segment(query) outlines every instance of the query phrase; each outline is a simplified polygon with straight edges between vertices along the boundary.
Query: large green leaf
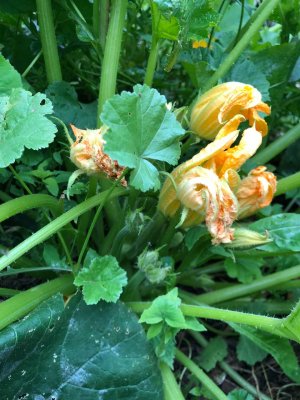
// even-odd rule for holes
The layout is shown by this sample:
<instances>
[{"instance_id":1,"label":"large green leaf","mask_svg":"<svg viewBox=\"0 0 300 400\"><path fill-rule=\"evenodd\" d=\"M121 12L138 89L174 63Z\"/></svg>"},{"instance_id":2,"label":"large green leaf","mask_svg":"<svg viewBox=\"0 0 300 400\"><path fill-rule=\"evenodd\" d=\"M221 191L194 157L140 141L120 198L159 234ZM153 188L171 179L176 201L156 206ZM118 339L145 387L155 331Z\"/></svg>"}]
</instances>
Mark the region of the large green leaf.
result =
<instances>
[{"instance_id":1,"label":"large green leaf","mask_svg":"<svg viewBox=\"0 0 300 400\"><path fill-rule=\"evenodd\" d=\"M282 213L284 214L279 214L269 217L261 219L249 225L250 229L263 233L267 232L274 241L259 247L259 250L269 252L282 252L284 253L289 251L294 252L300 252L300 215L291 213Z\"/></svg>"},{"instance_id":2,"label":"large green leaf","mask_svg":"<svg viewBox=\"0 0 300 400\"><path fill-rule=\"evenodd\" d=\"M44 94L38 93L33 96L31 93L21 88L12 89L10 96L0 96L0 168L6 167L17 159L20 158L25 148L36 150L47 147L53 140L57 130L55 125L44 115L52 114L52 106L51 102Z\"/></svg>"},{"instance_id":3,"label":"large green leaf","mask_svg":"<svg viewBox=\"0 0 300 400\"><path fill-rule=\"evenodd\" d=\"M20 74L15 70L8 60L6 60L0 53L0 95L6 94L10 94L11 89L15 88L22 87L22 83Z\"/></svg>"},{"instance_id":4,"label":"large green leaf","mask_svg":"<svg viewBox=\"0 0 300 400\"><path fill-rule=\"evenodd\" d=\"M158 189L160 185L158 170L150 161L164 161L172 165L175 165L180 155L179 137L183 135L184 131L173 113L166 108L166 98L160 94L157 90L149 88L147 85L135 85L133 93L123 92L119 95L115 95L105 103L101 118L102 122L106 124L110 129L105 138L106 142L105 151L112 159L117 161L120 165L134 169L130 177L130 183L136 188L143 191L151 189Z\"/></svg>"},{"instance_id":5,"label":"large green leaf","mask_svg":"<svg viewBox=\"0 0 300 400\"><path fill-rule=\"evenodd\" d=\"M19 399L38 400L99 400L159 400L163 399L161 378L151 346L146 340L145 335L135 316L121 303L113 304L101 303L96 306L87 306L78 293L67 305L64 311L61 296L56 296L41 305L27 317L3 331L0 335L0 400L15 400Z\"/></svg>"}]
</instances>

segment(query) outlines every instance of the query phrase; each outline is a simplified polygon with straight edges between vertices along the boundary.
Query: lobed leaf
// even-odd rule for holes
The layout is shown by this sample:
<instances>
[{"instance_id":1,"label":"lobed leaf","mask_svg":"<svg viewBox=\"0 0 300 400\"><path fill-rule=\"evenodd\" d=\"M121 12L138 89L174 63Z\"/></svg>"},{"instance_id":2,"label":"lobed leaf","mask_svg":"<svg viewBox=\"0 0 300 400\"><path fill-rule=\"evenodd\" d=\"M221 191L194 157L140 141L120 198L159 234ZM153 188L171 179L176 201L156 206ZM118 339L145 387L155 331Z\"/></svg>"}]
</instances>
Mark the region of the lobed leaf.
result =
<instances>
[{"instance_id":1,"label":"lobed leaf","mask_svg":"<svg viewBox=\"0 0 300 400\"><path fill-rule=\"evenodd\" d=\"M4 96L0 97L0 141L1 145L0 156L0 168L6 167L17 159L21 157L25 148L36 150L47 147L54 139L57 128L46 116L52 113L52 106L50 101L44 94L38 93L33 96L31 93L21 88L12 89L10 96Z\"/></svg>"},{"instance_id":2,"label":"lobed leaf","mask_svg":"<svg viewBox=\"0 0 300 400\"><path fill-rule=\"evenodd\" d=\"M105 151L111 158L117 161L121 165L125 167L133 168L130 178L130 184L141 191L146 191L152 189L157 190L160 186L159 175L156 167L152 162L159 161L164 161L172 165L176 164L180 155L180 149L179 138L183 135L184 131L173 113L166 108L166 100L164 96L160 95L158 91L145 85L135 85L133 93L123 92L119 95L115 95L105 103L101 117L102 122L110 128L105 137L106 142Z\"/></svg>"},{"instance_id":3,"label":"lobed leaf","mask_svg":"<svg viewBox=\"0 0 300 400\"><path fill-rule=\"evenodd\" d=\"M125 270L119 267L118 260L114 257L109 255L101 257L93 252L89 252L84 267L79 272L74 281L75 286L83 286L83 294L86 304L96 304L101 300L108 302L116 302L119 298L122 292L122 288L127 284L127 278Z\"/></svg>"}]
</instances>

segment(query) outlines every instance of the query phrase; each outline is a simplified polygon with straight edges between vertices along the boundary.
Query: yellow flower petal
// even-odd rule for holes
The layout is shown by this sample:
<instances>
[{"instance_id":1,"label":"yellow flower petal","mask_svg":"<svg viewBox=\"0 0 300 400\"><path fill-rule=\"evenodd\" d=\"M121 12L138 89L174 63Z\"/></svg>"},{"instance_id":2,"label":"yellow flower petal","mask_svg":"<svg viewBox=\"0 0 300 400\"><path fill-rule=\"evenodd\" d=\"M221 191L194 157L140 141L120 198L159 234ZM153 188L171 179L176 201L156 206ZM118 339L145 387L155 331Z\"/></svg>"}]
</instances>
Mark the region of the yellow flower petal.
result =
<instances>
[{"instance_id":1,"label":"yellow flower petal","mask_svg":"<svg viewBox=\"0 0 300 400\"><path fill-rule=\"evenodd\" d=\"M237 114L242 114L248 120L251 126L256 125L256 129L264 135L267 133L267 126L262 117L257 114L259 110L269 115L270 109L268 105L262 102L260 92L252 86L238 82L228 82L223 84L218 85L205 93L200 97L193 108L191 115L190 126L193 132L199 136L208 140L213 140L216 136L223 124L232 119Z\"/></svg>"}]
</instances>

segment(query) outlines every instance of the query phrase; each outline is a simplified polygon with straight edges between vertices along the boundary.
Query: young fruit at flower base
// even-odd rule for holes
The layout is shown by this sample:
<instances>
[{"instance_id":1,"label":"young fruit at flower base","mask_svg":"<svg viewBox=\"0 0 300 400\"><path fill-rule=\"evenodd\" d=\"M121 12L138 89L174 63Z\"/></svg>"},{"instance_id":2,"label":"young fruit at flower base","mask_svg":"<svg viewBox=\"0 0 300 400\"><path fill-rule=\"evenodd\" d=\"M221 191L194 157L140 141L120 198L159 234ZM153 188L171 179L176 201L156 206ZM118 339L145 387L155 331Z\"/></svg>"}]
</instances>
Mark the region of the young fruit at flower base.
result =
<instances>
[{"instance_id":1,"label":"young fruit at flower base","mask_svg":"<svg viewBox=\"0 0 300 400\"><path fill-rule=\"evenodd\" d=\"M77 140L72 145L70 151L70 157L72 161L77 167L88 175L99 174L103 174L107 177L115 180L119 179L125 169L119 165L117 161L112 160L104 151L103 147L105 143L104 136L108 129L105 125L96 130L84 130L76 128L74 125L70 125ZM127 185L126 181L124 178L120 181L123 186Z\"/></svg>"},{"instance_id":2,"label":"young fruit at flower base","mask_svg":"<svg viewBox=\"0 0 300 400\"><path fill-rule=\"evenodd\" d=\"M235 115L239 114L243 115L245 119L249 121L250 126L255 128L263 136L267 134L268 130L267 124L263 118L259 115L259 111L269 115L270 113L270 108L266 103L262 102L262 97L260 92L253 86L238 82L228 82L216 86L203 94L197 101L192 110L190 124L191 130L197 135L207 140L214 140L221 127L227 122L231 120Z\"/></svg>"},{"instance_id":3,"label":"young fruit at flower base","mask_svg":"<svg viewBox=\"0 0 300 400\"><path fill-rule=\"evenodd\" d=\"M267 171L265 166L261 166L254 169L249 173L247 177L242 180L237 192L237 196L239 203L239 219L248 217L253 214L260 209L268 206L271 202L274 196L276 189L276 179L275 175L271 172Z\"/></svg>"},{"instance_id":4,"label":"young fruit at flower base","mask_svg":"<svg viewBox=\"0 0 300 400\"><path fill-rule=\"evenodd\" d=\"M272 241L267 232L265 234L261 234L255 231L243 228L235 228L234 233L234 239L231 243L225 244L225 247L238 249L255 247L263 245Z\"/></svg>"}]
</instances>

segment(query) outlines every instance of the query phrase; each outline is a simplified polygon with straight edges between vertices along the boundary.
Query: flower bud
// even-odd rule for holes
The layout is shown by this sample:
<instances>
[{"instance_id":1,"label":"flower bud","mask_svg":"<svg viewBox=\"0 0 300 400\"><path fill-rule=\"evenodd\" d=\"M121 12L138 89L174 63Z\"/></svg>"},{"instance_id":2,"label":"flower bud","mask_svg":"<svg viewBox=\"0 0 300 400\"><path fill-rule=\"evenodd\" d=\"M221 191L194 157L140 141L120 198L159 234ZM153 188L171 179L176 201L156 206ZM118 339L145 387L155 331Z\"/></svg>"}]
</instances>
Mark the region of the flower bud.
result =
<instances>
[{"instance_id":1,"label":"flower bud","mask_svg":"<svg viewBox=\"0 0 300 400\"><path fill-rule=\"evenodd\" d=\"M265 166L261 166L254 169L249 173L247 177L242 180L237 192L237 196L239 203L239 212L238 217L239 219L247 217L253 214L258 210L267 206L270 204L274 196L276 189L276 179L275 175L271 172L266 171L267 168Z\"/></svg>"},{"instance_id":2,"label":"flower bud","mask_svg":"<svg viewBox=\"0 0 300 400\"><path fill-rule=\"evenodd\" d=\"M233 241L225 245L225 247L232 248L245 248L254 247L258 246L263 245L272 241L269 236L267 232L265 234L261 234L255 231L243 228L235 228Z\"/></svg>"},{"instance_id":3,"label":"flower bud","mask_svg":"<svg viewBox=\"0 0 300 400\"><path fill-rule=\"evenodd\" d=\"M103 147L105 143L103 137L108 129L105 125L96 130L82 130L77 128L73 125L70 125L77 140L72 145L70 151L70 158L77 167L88 175L99 174L103 174L112 179L116 180L120 177L124 170L124 167L119 166L118 162L113 160L104 152ZM126 186L126 180L123 178L121 182L123 186Z\"/></svg>"},{"instance_id":4,"label":"flower bud","mask_svg":"<svg viewBox=\"0 0 300 400\"><path fill-rule=\"evenodd\" d=\"M216 86L203 94L198 100L194 106L191 115L190 127L193 132L202 138L209 140L213 140L216 136L223 124L232 119L235 115L240 114L244 116L249 122L250 126L253 126L263 136L267 134L268 130L267 124L264 120L258 113L260 110L266 114L270 114L270 108L266 103L262 102L262 97L260 92L253 86L238 82L228 82Z\"/></svg>"}]
</instances>

